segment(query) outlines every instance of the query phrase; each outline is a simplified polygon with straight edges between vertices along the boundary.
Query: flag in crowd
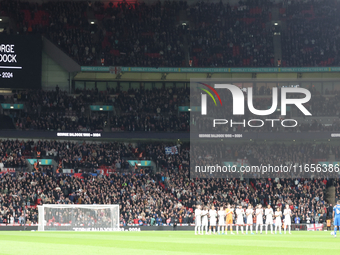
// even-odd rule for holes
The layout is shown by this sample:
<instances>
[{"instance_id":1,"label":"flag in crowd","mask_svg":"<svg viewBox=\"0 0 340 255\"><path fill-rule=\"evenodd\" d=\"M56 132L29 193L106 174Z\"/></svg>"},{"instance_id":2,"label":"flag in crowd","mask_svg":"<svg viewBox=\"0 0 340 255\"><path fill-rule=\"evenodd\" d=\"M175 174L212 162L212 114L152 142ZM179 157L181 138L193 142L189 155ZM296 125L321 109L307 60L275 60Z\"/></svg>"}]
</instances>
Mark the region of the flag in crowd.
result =
<instances>
[{"instance_id":1,"label":"flag in crowd","mask_svg":"<svg viewBox=\"0 0 340 255\"><path fill-rule=\"evenodd\" d=\"M177 146L173 146L171 147L165 147L165 154L168 154L166 155L171 154L178 154L178 151Z\"/></svg>"}]
</instances>

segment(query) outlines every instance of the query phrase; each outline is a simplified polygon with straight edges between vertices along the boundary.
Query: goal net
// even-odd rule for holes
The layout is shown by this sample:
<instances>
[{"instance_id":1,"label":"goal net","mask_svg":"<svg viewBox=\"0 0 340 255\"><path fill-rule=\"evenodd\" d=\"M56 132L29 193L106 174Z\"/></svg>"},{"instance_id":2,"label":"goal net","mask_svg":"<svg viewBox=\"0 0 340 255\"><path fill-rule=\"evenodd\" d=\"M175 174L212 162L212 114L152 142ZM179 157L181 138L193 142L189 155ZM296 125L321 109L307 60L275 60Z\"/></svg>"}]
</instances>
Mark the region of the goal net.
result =
<instances>
[{"instance_id":1,"label":"goal net","mask_svg":"<svg viewBox=\"0 0 340 255\"><path fill-rule=\"evenodd\" d=\"M38 231L119 231L119 205L92 205L60 204L45 204L38 207Z\"/></svg>"}]
</instances>

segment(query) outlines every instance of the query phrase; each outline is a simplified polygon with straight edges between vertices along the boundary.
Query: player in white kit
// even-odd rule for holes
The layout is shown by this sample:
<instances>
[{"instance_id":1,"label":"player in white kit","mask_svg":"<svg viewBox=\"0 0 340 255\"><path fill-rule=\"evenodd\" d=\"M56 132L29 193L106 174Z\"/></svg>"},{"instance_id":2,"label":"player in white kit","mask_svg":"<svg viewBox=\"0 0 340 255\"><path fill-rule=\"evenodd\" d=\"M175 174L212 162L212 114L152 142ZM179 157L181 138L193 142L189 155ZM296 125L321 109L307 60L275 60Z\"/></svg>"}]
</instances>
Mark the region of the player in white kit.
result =
<instances>
[{"instance_id":1,"label":"player in white kit","mask_svg":"<svg viewBox=\"0 0 340 255\"><path fill-rule=\"evenodd\" d=\"M208 208L206 205L202 211L201 210L202 222L202 234L204 234L204 228L205 230L205 234L209 233L208 232L208 217L209 211L208 213Z\"/></svg>"},{"instance_id":2,"label":"player in white kit","mask_svg":"<svg viewBox=\"0 0 340 255\"><path fill-rule=\"evenodd\" d=\"M216 234L216 221L217 213L214 207L213 205L209 211L210 226L209 227L209 234L211 234L211 228L213 228L213 233Z\"/></svg>"},{"instance_id":3,"label":"player in white kit","mask_svg":"<svg viewBox=\"0 0 340 255\"><path fill-rule=\"evenodd\" d=\"M195 235L197 235L197 230L199 235L200 235L201 223L201 206L199 205L197 205L195 211Z\"/></svg>"},{"instance_id":4,"label":"player in white kit","mask_svg":"<svg viewBox=\"0 0 340 255\"><path fill-rule=\"evenodd\" d=\"M218 216L219 220L218 225L218 234L220 234L220 229L222 229L222 234L224 234L225 224L225 215L226 217L225 211L222 206L221 208L220 206L220 210L218 212Z\"/></svg>"},{"instance_id":5,"label":"player in white kit","mask_svg":"<svg viewBox=\"0 0 340 255\"><path fill-rule=\"evenodd\" d=\"M277 207L277 211L275 213L275 234L277 234L277 229L279 229L279 233L282 234L281 232L282 220L281 221L282 212L281 212L279 207Z\"/></svg>"},{"instance_id":6,"label":"player in white kit","mask_svg":"<svg viewBox=\"0 0 340 255\"><path fill-rule=\"evenodd\" d=\"M284 234L286 234L286 229L288 225L288 230L290 235L291 233L291 209L290 209L288 204L286 204L286 209L284 211L284 217L285 215L284 222Z\"/></svg>"},{"instance_id":7,"label":"player in white kit","mask_svg":"<svg viewBox=\"0 0 340 255\"><path fill-rule=\"evenodd\" d=\"M260 232L262 235L263 223L263 209L261 204L258 204L257 208L255 214L256 212L256 235L258 232L258 228L260 225Z\"/></svg>"},{"instance_id":8,"label":"player in white kit","mask_svg":"<svg viewBox=\"0 0 340 255\"><path fill-rule=\"evenodd\" d=\"M250 228L251 234L255 234L253 232L253 215L254 211L252 207L249 203L248 208L246 211L246 220L247 218L246 227L246 234L248 234L248 228L250 225Z\"/></svg>"},{"instance_id":9,"label":"player in white kit","mask_svg":"<svg viewBox=\"0 0 340 255\"><path fill-rule=\"evenodd\" d=\"M265 225L266 231L266 235L268 230L268 225L270 225L271 230L271 234L273 234L273 215L274 213L272 207L271 209L271 205L267 205L269 206L265 209L266 223L266 227Z\"/></svg>"},{"instance_id":10,"label":"player in white kit","mask_svg":"<svg viewBox=\"0 0 340 255\"><path fill-rule=\"evenodd\" d=\"M243 210L242 205L239 205L239 207L240 208L236 209L237 222L236 220L236 232L238 235L238 227L240 226L242 234L244 234L243 230L244 220L244 208Z\"/></svg>"}]
</instances>

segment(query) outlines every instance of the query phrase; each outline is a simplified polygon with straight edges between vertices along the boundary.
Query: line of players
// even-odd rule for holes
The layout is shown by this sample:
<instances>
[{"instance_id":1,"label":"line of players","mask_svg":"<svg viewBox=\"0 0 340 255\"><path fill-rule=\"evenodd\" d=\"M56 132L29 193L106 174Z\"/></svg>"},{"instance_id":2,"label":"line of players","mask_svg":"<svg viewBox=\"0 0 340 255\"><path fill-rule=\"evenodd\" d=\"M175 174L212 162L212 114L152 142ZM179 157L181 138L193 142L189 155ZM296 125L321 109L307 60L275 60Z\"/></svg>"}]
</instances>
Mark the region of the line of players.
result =
<instances>
[{"instance_id":1,"label":"line of players","mask_svg":"<svg viewBox=\"0 0 340 255\"><path fill-rule=\"evenodd\" d=\"M256 235L259 229L262 235L263 225L265 226L266 235L268 232L268 226L270 226L271 234L273 234L273 228L274 222L273 218L275 218L275 234L277 234L277 229L281 235L282 221L282 212L278 206L275 213L269 204L265 211L260 204L256 206L256 210L249 204L247 209L243 209L241 205L235 210L236 218L236 232L238 235L239 227L244 235L243 226L246 226L246 234L248 234L248 230L250 226L250 233L253 234L253 216L256 215ZM213 205L209 211L209 206L205 206L201 211L201 206L197 204L195 211L195 235L203 235L205 230L205 234L211 234L211 230L213 227L213 233L216 234L217 217L218 219L218 233L227 234L228 225L233 236L233 219L234 209L232 209L230 204L228 204L226 209L220 206L220 210L217 212ZM292 214L288 204L287 205L283 212L284 218L284 234L286 234L287 226L289 234L291 234L291 218ZM263 213L266 217L265 225L263 224ZM208 219L210 220L209 231L208 230ZM244 218L246 215L246 223L244 223Z\"/></svg>"}]
</instances>

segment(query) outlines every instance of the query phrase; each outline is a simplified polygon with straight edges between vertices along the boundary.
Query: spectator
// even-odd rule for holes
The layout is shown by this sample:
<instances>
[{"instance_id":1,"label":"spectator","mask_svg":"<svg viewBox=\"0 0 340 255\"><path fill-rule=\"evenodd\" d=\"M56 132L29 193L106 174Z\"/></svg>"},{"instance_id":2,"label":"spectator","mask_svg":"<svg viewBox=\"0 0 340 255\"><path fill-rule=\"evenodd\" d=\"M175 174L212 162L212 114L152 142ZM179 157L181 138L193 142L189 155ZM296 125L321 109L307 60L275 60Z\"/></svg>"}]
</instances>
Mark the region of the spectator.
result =
<instances>
[{"instance_id":1,"label":"spectator","mask_svg":"<svg viewBox=\"0 0 340 255\"><path fill-rule=\"evenodd\" d=\"M295 217L294 222L295 220L295 224L300 224L300 218L296 213Z\"/></svg>"},{"instance_id":2,"label":"spectator","mask_svg":"<svg viewBox=\"0 0 340 255\"><path fill-rule=\"evenodd\" d=\"M331 218L333 217L333 207L331 203L327 209L328 213L328 217Z\"/></svg>"}]
</instances>

